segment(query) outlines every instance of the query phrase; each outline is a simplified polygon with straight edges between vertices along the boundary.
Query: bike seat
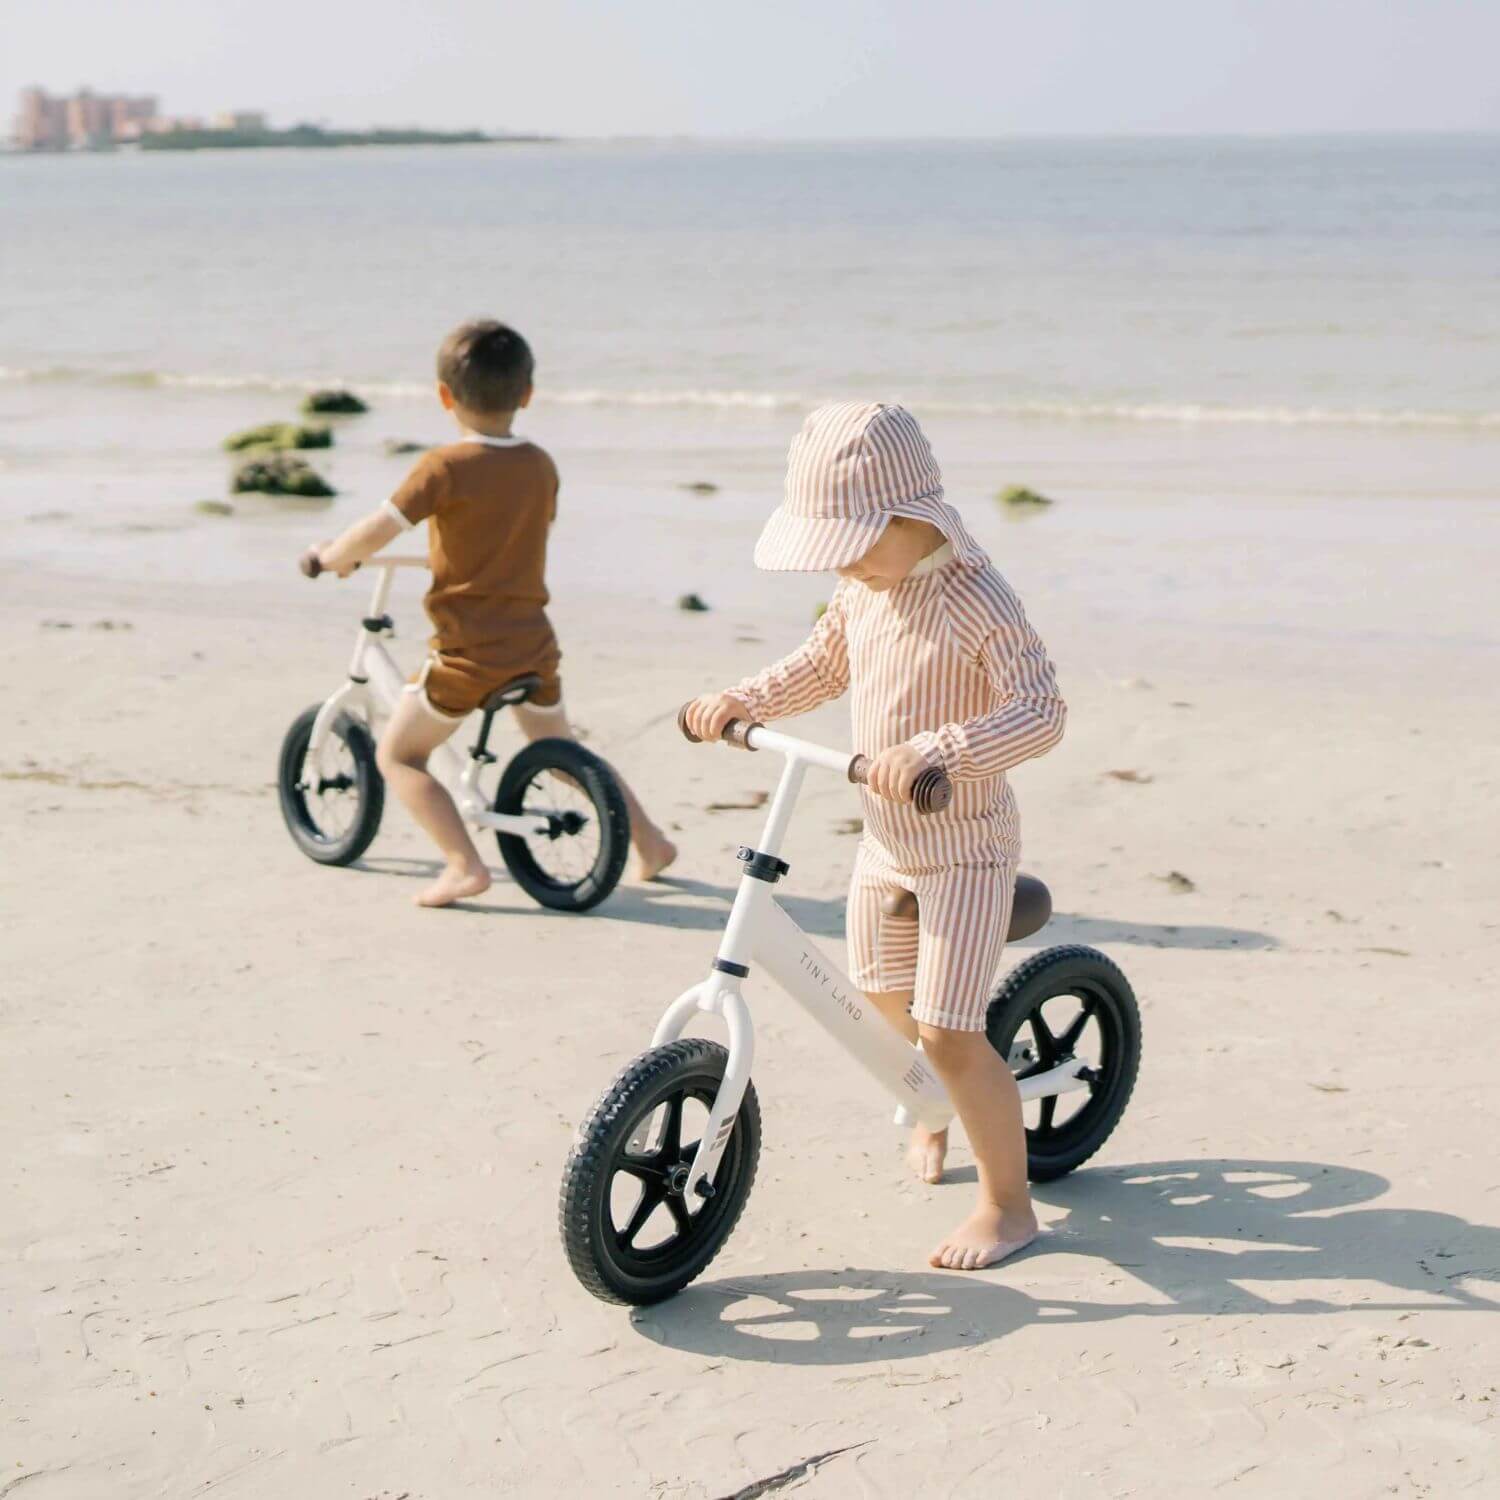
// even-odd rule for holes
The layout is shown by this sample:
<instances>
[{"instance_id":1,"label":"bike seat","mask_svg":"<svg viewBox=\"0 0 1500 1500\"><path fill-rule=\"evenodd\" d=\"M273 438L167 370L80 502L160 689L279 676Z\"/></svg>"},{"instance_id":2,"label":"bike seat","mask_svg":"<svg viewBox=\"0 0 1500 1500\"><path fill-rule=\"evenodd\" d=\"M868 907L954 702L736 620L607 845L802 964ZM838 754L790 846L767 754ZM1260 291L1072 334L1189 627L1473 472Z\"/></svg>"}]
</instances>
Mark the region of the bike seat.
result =
<instances>
[{"instance_id":1,"label":"bike seat","mask_svg":"<svg viewBox=\"0 0 1500 1500\"><path fill-rule=\"evenodd\" d=\"M527 701L535 690L541 685L542 678L535 673L519 676L491 693L482 701L481 708L484 713L492 714L502 708L516 705Z\"/></svg>"},{"instance_id":2,"label":"bike seat","mask_svg":"<svg viewBox=\"0 0 1500 1500\"><path fill-rule=\"evenodd\" d=\"M1013 941L1032 935L1044 926L1052 914L1052 900L1048 887L1038 878L1019 873L1016 879L1011 917L1006 941ZM915 920L919 911L917 896L908 891L896 890L882 895L879 904L883 914Z\"/></svg>"}]
</instances>

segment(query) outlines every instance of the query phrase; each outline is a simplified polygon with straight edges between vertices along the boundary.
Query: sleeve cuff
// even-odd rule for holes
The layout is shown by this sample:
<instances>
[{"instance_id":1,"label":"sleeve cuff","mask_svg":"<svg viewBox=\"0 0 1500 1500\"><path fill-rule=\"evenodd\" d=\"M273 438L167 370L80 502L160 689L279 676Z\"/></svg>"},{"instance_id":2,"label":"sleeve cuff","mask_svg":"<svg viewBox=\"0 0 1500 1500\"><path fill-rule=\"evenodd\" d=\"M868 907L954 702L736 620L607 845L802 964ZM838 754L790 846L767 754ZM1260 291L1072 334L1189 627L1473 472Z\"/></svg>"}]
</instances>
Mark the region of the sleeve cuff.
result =
<instances>
[{"instance_id":1,"label":"sleeve cuff","mask_svg":"<svg viewBox=\"0 0 1500 1500\"><path fill-rule=\"evenodd\" d=\"M387 517L396 521L405 532L414 529L416 523L410 520L391 500L387 499L381 506L381 510Z\"/></svg>"},{"instance_id":2,"label":"sleeve cuff","mask_svg":"<svg viewBox=\"0 0 1500 1500\"><path fill-rule=\"evenodd\" d=\"M938 733L931 731L924 731L914 736L908 743L924 757L931 766L952 776L946 763Z\"/></svg>"},{"instance_id":3,"label":"sleeve cuff","mask_svg":"<svg viewBox=\"0 0 1500 1500\"><path fill-rule=\"evenodd\" d=\"M727 695L738 699L745 704L750 711L753 718L760 721L764 716L764 705L759 695L748 684L742 683L729 688L725 690Z\"/></svg>"}]
</instances>

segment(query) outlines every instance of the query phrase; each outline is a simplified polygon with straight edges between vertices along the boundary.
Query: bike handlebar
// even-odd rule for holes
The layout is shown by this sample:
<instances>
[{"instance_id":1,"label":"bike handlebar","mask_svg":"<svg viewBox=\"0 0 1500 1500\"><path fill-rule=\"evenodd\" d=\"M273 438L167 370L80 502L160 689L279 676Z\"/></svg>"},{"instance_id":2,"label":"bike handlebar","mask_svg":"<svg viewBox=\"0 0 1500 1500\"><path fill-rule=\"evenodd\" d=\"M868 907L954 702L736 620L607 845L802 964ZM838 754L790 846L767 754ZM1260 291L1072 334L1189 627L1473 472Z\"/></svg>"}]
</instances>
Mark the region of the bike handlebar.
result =
<instances>
[{"instance_id":1,"label":"bike handlebar","mask_svg":"<svg viewBox=\"0 0 1500 1500\"><path fill-rule=\"evenodd\" d=\"M366 566L375 569L393 569L402 567L429 568L428 558L410 555L397 555L387 557L375 557L354 565L354 571ZM303 575L311 579L317 578L325 569L318 555L318 550L314 547L303 553L298 561L298 566Z\"/></svg>"},{"instance_id":2,"label":"bike handlebar","mask_svg":"<svg viewBox=\"0 0 1500 1500\"><path fill-rule=\"evenodd\" d=\"M952 782L944 772L935 767L930 767L919 774L913 786L911 804L919 814L927 815L945 810L952 800ZM771 732L760 722L734 719L727 723L720 736L723 742L750 751L758 750L757 739ZM870 760L868 756L857 754L848 760L845 770L848 780L856 784L867 785ZM691 743L701 743L701 739L689 730L687 722L688 705L684 704L677 714L677 728ZM778 733L774 737L779 743L772 748L786 748L795 753L804 743ZM816 752L815 759L826 764L830 751L806 743L805 750Z\"/></svg>"}]
</instances>

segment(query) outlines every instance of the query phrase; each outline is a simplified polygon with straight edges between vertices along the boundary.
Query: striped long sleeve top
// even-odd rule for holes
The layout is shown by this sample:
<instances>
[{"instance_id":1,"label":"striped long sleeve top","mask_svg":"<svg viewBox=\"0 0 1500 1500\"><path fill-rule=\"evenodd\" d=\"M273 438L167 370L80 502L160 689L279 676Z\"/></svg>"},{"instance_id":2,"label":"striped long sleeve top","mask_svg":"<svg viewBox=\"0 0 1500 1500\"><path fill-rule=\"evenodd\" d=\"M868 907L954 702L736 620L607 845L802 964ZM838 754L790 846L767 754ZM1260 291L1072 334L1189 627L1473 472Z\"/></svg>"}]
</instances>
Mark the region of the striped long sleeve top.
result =
<instances>
[{"instance_id":1,"label":"striped long sleeve top","mask_svg":"<svg viewBox=\"0 0 1500 1500\"><path fill-rule=\"evenodd\" d=\"M921 818L911 808L863 793L866 839L871 855L898 869L921 870L956 864L1016 862L1020 853L1019 821L1006 770L1053 747L1063 735L1066 713L1045 648L1005 579L987 562L979 567L955 558L881 593L843 579L807 642L784 658L728 690L764 721L793 716L851 691L853 747L870 756L899 743L910 743L954 781L954 798L945 812Z\"/></svg>"}]
</instances>

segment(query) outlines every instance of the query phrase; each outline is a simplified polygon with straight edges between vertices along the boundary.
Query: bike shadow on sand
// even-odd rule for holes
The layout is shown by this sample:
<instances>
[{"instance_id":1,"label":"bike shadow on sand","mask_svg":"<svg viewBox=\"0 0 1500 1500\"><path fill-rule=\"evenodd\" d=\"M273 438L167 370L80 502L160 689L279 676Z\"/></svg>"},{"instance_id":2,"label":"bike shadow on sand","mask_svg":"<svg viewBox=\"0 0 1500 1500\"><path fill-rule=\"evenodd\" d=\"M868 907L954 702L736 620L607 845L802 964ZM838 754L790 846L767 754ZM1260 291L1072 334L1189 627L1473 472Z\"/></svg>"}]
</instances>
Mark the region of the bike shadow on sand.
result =
<instances>
[{"instance_id":1,"label":"bike shadow on sand","mask_svg":"<svg viewBox=\"0 0 1500 1500\"><path fill-rule=\"evenodd\" d=\"M1372 1206L1391 1184L1373 1172L1309 1161L1179 1160L1088 1170L1034 1190L1039 1202L1067 1212L1035 1249L991 1272L953 1273L859 1268L742 1275L696 1283L672 1301L636 1311L631 1322L640 1335L664 1347L738 1360L835 1366L899 1361L997 1340L1033 1324L1102 1323L1129 1317L1205 1317L1394 1311L1500 1313L1500 1230L1445 1213ZM1055 1298L1020 1288L1054 1254L1089 1256L1128 1273L1147 1295L1097 1302ZM1373 1283L1388 1289L1388 1296L1367 1297Z\"/></svg>"},{"instance_id":2,"label":"bike shadow on sand","mask_svg":"<svg viewBox=\"0 0 1500 1500\"><path fill-rule=\"evenodd\" d=\"M1099 918L1057 912L1039 933L1010 945L1018 949L1040 948L1060 943L1110 944L1195 949L1267 949L1281 946L1275 937L1255 930L1209 925L1164 924ZM593 918L704 932L721 931L736 888L669 873L646 885L623 884L589 916ZM843 893L835 897L777 896L787 913L812 937L843 940L846 902ZM504 869L490 869L496 883L481 898L454 904L453 910L491 916L536 916L548 914L513 885ZM349 867L357 871L415 879L433 880L441 868L439 860L381 856L364 859Z\"/></svg>"}]
</instances>

